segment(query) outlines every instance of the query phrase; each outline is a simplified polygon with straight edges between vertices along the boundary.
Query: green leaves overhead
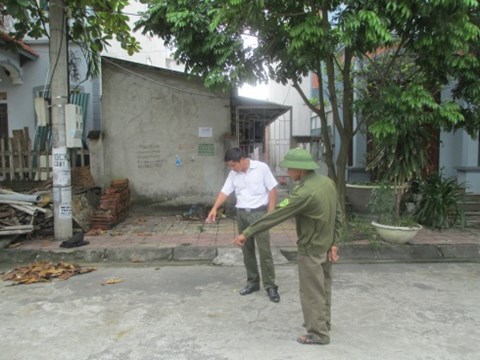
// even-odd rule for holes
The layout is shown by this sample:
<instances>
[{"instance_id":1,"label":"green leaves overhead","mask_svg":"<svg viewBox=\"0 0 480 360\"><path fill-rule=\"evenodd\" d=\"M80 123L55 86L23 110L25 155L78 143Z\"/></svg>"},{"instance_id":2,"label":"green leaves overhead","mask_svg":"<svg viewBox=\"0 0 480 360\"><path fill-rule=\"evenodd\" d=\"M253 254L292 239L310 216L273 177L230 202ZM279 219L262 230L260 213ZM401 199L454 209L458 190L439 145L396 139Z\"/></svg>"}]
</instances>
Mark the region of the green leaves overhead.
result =
<instances>
[{"instance_id":1,"label":"green leaves overhead","mask_svg":"<svg viewBox=\"0 0 480 360\"><path fill-rule=\"evenodd\" d=\"M65 0L66 11L65 20L69 17L69 34L70 40L79 45L82 49L88 64L88 76L98 75L99 69L100 52L107 46L112 39L116 39L130 55L140 50L139 43L132 34L128 24L129 18L123 11L129 0ZM34 0L3 0L4 8L3 13L10 15L17 20L13 31L10 35L19 40L27 36L38 38L49 35L47 30L48 16L48 1L45 6L40 6L45 3Z\"/></svg>"},{"instance_id":2,"label":"green leaves overhead","mask_svg":"<svg viewBox=\"0 0 480 360\"><path fill-rule=\"evenodd\" d=\"M480 70L479 45L479 4L473 0L343 0L329 0L307 1L284 0L143 0L149 7L136 27L146 33L159 36L174 49L176 59L184 63L187 72L202 76L206 86L228 88L269 78L283 84L291 84L298 92L307 105L320 119L329 176L336 180L341 196L344 190L349 149L352 138L367 121L374 122L371 129L376 136L386 137L408 126L415 128L422 124L429 123L436 127L455 128L463 127L474 134L480 126L479 74ZM319 88L317 101L311 101L310 94L305 94L299 84L304 76L312 73L318 76ZM333 149L328 132L328 118L332 118L340 140ZM368 78L362 73L368 66L375 70L376 76ZM244 37L255 37L258 44L245 46ZM377 61L387 49L392 55L382 64ZM332 114L327 114L325 104L329 104Z\"/></svg>"},{"instance_id":3,"label":"green leaves overhead","mask_svg":"<svg viewBox=\"0 0 480 360\"><path fill-rule=\"evenodd\" d=\"M176 58L185 64L187 71L202 76L208 86L227 87L264 80L268 77L285 84L290 81L299 81L310 72L321 74L321 63L330 61L337 66L326 70L340 74L329 74L331 81L339 78L353 82L352 64L357 60L365 61L381 49L391 48L412 56L412 61L424 78L416 87L425 87L426 82L435 85L435 93L455 79L463 79L453 91L454 100L465 95L475 103L478 90L479 57L471 51L479 42L480 34L478 16L478 2L471 0L434 0L430 1L394 0L381 2L368 0L324 1L307 2L276 0L251 1L247 0L143 0L150 6L136 26L145 33L162 37L166 44L174 48ZM420 88L411 87L411 92L402 96L403 100L417 107L424 104L435 110L436 106ZM471 108L462 107L463 120L451 114L453 106L449 105L448 112L442 110L452 122L439 122L447 126L466 126L466 121L477 121ZM255 36L258 42L256 46L244 47L244 36ZM325 83L325 91L331 104L334 96L345 99L345 93L341 97L331 93L331 84ZM345 84L336 82L335 88L341 92ZM398 99L398 94L390 93L391 99ZM423 90L434 96L430 87ZM342 53L348 53L349 59L342 58Z\"/></svg>"}]
</instances>

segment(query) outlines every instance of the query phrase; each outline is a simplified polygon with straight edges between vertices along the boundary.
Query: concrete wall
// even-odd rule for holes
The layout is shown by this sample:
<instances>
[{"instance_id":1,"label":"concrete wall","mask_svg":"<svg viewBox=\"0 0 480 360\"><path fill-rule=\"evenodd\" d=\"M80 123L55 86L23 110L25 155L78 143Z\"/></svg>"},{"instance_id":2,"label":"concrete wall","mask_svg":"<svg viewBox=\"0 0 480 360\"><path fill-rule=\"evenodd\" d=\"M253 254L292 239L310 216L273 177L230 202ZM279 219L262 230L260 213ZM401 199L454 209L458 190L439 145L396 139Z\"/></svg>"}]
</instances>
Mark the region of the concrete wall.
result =
<instances>
[{"instance_id":1,"label":"concrete wall","mask_svg":"<svg viewBox=\"0 0 480 360\"><path fill-rule=\"evenodd\" d=\"M440 161L440 167L445 177L457 177L458 181L467 185L467 191L480 195L480 177L479 154L479 148L480 144L478 140L474 139L463 130L459 130L451 133L443 132L441 134Z\"/></svg>"},{"instance_id":2,"label":"concrete wall","mask_svg":"<svg viewBox=\"0 0 480 360\"><path fill-rule=\"evenodd\" d=\"M103 130L103 174L97 173L101 166L92 168L93 176L107 186L115 178L129 178L132 195L132 200L137 203L154 203L159 206L170 207L198 203L212 204L225 179L224 150L224 137L229 133L230 123L229 93L215 96L203 87L200 81L187 79L183 74L128 62L117 61L121 68L111 63L111 61L102 63L102 108ZM214 145L214 156L200 156L197 151L200 144ZM182 164L176 164L177 155ZM92 153L92 161L98 155Z\"/></svg>"}]
</instances>

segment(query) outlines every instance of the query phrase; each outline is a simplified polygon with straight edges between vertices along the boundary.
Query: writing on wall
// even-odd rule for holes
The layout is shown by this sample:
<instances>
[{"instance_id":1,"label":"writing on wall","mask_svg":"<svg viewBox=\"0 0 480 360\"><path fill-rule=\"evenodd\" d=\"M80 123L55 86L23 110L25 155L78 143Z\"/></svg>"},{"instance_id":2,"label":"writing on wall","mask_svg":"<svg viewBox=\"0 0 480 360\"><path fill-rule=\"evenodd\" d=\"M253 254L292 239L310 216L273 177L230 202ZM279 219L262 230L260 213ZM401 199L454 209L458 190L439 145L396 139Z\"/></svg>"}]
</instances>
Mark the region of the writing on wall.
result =
<instances>
[{"instance_id":1,"label":"writing on wall","mask_svg":"<svg viewBox=\"0 0 480 360\"><path fill-rule=\"evenodd\" d=\"M150 169L161 168L165 160L161 155L162 155L159 144L139 144L137 147L136 153L137 169Z\"/></svg>"}]
</instances>

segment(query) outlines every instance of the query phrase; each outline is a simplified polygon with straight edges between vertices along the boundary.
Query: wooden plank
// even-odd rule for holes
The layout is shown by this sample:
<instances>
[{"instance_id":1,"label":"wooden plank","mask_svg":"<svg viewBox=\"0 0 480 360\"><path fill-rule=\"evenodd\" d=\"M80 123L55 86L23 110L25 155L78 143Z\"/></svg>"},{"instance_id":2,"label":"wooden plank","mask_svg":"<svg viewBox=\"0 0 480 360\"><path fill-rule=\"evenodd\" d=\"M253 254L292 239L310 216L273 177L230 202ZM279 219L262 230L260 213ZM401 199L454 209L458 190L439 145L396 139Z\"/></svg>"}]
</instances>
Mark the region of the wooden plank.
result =
<instances>
[{"instance_id":1,"label":"wooden plank","mask_svg":"<svg viewBox=\"0 0 480 360\"><path fill-rule=\"evenodd\" d=\"M31 140L29 136L29 131L28 127L24 127L24 132L26 135L27 146L26 147L26 156L28 168L28 177L30 180L34 180L33 163L33 151L30 150L32 145Z\"/></svg>"},{"instance_id":2,"label":"wooden plank","mask_svg":"<svg viewBox=\"0 0 480 360\"><path fill-rule=\"evenodd\" d=\"M18 230L29 229L33 230L33 225L12 225L8 226L4 226L3 229L12 230Z\"/></svg>"},{"instance_id":3,"label":"wooden plank","mask_svg":"<svg viewBox=\"0 0 480 360\"><path fill-rule=\"evenodd\" d=\"M0 176L3 176L3 180L8 181L44 180L52 178L53 173L51 157L51 149L41 150L42 145L39 141L34 144L34 149L30 149L31 145L31 141L28 136L28 131L24 130L22 137L19 132L15 132L16 136L11 138L0 138ZM81 166L84 167L87 162L86 156L90 156L88 149L79 148L81 149L71 149L69 153L71 159L70 164L72 168ZM75 160L80 157L78 162Z\"/></svg>"},{"instance_id":4,"label":"wooden plank","mask_svg":"<svg viewBox=\"0 0 480 360\"><path fill-rule=\"evenodd\" d=\"M16 145L18 157L18 163L17 161L18 167L18 172L20 180L24 180L24 163L23 154L22 147L23 149L21 138L20 136L13 137L16 142Z\"/></svg>"},{"instance_id":5,"label":"wooden plank","mask_svg":"<svg viewBox=\"0 0 480 360\"><path fill-rule=\"evenodd\" d=\"M23 234L27 234L32 232L34 230L32 229L25 229L23 230L0 230L0 236L8 235Z\"/></svg>"},{"instance_id":6,"label":"wooden plank","mask_svg":"<svg viewBox=\"0 0 480 360\"><path fill-rule=\"evenodd\" d=\"M9 156L10 174L10 180L15 180L15 167L14 162L13 147L13 143L12 138L8 138L8 146L9 150L8 154Z\"/></svg>"},{"instance_id":7,"label":"wooden plank","mask_svg":"<svg viewBox=\"0 0 480 360\"><path fill-rule=\"evenodd\" d=\"M5 138L1 138L0 141L1 160L2 162L2 176L5 181L7 178L7 166L6 162L7 160L5 154L6 156L5 145Z\"/></svg>"},{"instance_id":8,"label":"wooden plank","mask_svg":"<svg viewBox=\"0 0 480 360\"><path fill-rule=\"evenodd\" d=\"M85 161L86 151L83 147L80 149L81 161L81 166L84 167L85 165Z\"/></svg>"},{"instance_id":9,"label":"wooden plank","mask_svg":"<svg viewBox=\"0 0 480 360\"><path fill-rule=\"evenodd\" d=\"M53 175L53 167L52 170L52 174L50 171L50 151L48 150L45 151L46 159L46 170L47 176L46 174L47 179L50 179Z\"/></svg>"}]
</instances>

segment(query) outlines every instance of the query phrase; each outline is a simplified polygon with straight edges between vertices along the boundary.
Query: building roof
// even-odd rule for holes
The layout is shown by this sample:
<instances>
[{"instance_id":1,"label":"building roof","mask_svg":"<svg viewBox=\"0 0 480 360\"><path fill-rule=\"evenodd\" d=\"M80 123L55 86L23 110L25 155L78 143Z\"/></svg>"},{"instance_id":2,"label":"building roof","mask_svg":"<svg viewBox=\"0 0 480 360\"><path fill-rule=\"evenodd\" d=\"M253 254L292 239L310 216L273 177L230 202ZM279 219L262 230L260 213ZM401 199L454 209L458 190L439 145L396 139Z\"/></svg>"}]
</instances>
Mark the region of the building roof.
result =
<instances>
[{"instance_id":1,"label":"building roof","mask_svg":"<svg viewBox=\"0 0 480 360\"><path fill-rule=\"evenodd\" d=\"M236 95L232 93L230 96L233 115L234 120L236 117L236 109L238 109L238 120L241 122L246 122L261 121L265 122L266 127L280 116L289 111L291 107L270 102ZM126 60L106 56L102 56L102 59L107 63L114 64L121 68L126 65L153 70L172 75L183 77L188 81L188 77L192 77L201 80L200 78L175 70L158 67ZM222 96L217 93L216 95Z\"/></svg>"},{"instance_id":2,"label":"building roof","mask_svg":"<svg viewBox=\"0 0 480 360\"><path fill-rule=\"evenodd\" d=\"M0 46L13 43L17 46L17 50L19 54L29 60L34 60L38 58L39 57L39 53L38 53L32 48L24 43L25 42L19 41L14 39L4 31L0 31Z\"/></svg>"},{"instance_id":3,"label":"building roof","mask_svg":"<svg viewBox=\"0 0 480 360\"><path fill-rule=\"evenodd\" d=\"M247 121L264 121L266 127L280 116L291 110L291 106L282 105L266 101L233 95L231 105L238 110L238 117L240 122Z\"/></svg>"}]
</instances>

